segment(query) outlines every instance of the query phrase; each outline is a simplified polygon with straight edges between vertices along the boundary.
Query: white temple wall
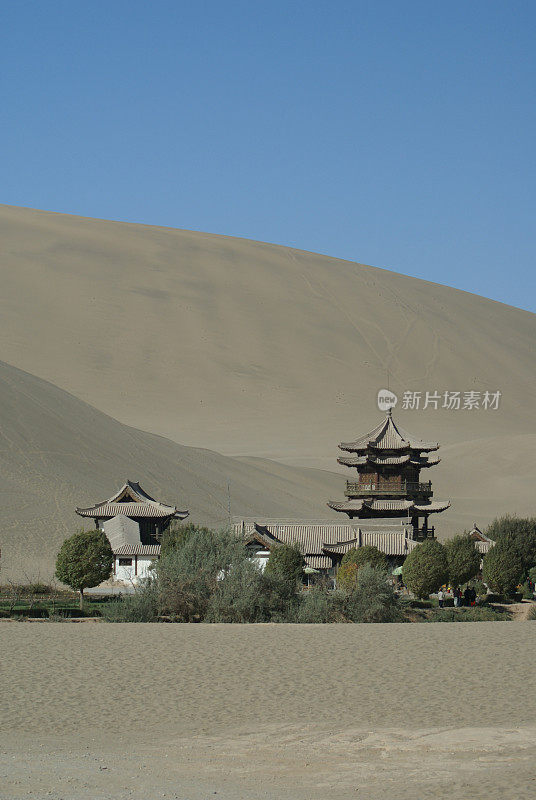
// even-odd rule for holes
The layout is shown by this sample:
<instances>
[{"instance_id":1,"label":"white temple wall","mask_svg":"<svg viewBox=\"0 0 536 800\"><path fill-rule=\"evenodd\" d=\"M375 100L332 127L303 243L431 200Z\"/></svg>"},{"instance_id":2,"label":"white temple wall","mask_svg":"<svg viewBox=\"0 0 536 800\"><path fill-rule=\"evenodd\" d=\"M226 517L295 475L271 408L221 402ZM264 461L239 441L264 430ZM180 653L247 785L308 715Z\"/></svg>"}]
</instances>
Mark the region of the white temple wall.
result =
<instances>
[{"instance_id":1,"label":"white temple wall","mask_svg":"<svg viewBox=\"0 0 536 800\"><path fill-rule=\"evenodd\" d=\"M119 556L115 556L115 573L113 577L115 581L122 582L127 584L138 583L140 579L148 576L151 565L155 557L145 556L137 556L137 571L135 564L135 556L130 557ZM130 559L131 565L120 564L120 561L125 561Z\"/></svg>"}]
</instances>

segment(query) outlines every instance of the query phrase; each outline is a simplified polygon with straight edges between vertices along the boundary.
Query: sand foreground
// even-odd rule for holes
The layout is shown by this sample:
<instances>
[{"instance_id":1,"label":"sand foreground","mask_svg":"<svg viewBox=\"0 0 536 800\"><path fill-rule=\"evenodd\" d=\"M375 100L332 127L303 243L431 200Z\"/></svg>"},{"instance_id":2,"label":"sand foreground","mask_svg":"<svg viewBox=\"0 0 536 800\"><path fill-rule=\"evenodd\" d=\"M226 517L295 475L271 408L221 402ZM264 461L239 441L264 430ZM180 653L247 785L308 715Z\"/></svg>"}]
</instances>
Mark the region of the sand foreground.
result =
<instances>
[{"instance_id":1,"label":"sand foreground","mask_svg":"<svg viewBox=\"0 0 536 800\"><path fill-rule=\"evenodd\" d=\"M22 623L1 623L0 796L3 800L33 797L73 800L169 797L181 800L199 800L215 796L227 800L346 798L472 798L534 797L536 780L533 766L536 754L536 678L533 667L536 625L499 623L396 625L135 625Z\"/></svg>"}]
</instances>

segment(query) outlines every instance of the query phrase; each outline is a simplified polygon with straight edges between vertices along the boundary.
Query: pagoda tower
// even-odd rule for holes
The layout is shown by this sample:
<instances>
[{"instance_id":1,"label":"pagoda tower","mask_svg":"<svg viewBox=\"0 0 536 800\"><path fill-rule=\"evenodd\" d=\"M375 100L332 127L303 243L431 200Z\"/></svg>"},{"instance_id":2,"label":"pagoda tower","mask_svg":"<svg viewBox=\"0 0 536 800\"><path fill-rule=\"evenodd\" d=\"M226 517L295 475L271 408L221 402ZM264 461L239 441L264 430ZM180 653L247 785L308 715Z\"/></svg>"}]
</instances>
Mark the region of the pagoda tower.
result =
<instances>
[{"instance_id":1,"label":"pagoda tower","mask_svg":"<svg viewBox=\"0 0 536 800\"><path fill-rule=\"evenodd\" d=\"M390 408L385 418L376 428L352 442L339 444L339 448L347 455L338 458L338 463L357 470L357 479L347 481L344 502L329 501L328 507L347 514L350 519L396 519L412 521L414 539L434 538L436 530L427 523L430 514L442 512L450 506L450 501L432 501L433 492L430 481L421 482L420 471L438 464L440 459L431 454L438 450L439 443L421 441L395 425Z\"/></svg>"}]
</instances>

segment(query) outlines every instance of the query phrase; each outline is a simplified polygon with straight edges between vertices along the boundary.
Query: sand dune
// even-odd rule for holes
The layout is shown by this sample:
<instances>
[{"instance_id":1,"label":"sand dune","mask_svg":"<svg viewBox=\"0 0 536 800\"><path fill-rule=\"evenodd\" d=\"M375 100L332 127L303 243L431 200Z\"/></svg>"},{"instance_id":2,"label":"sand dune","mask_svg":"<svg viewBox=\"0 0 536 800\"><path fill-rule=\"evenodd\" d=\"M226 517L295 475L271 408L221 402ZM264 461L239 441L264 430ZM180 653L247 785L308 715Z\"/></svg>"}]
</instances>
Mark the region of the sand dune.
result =
<instances>
[{"instance_id":1,"label":"sand dune","mask_svg":"<svg viewBox=\"0 0 536 800\"><path fill-rule=\"evenodd\" d=\"M261 458L250 464L207 450L182 446L164 438L139 431L121 424L49 383L0 362L0 545L2 554L0 581L42 578L46 581L52 574L55 555L64 538L85 525L73 508L105 499L128 478L137 480L156 497L190 510L191 521L218 526L227 524L229 515L229 493L232 514L248 516L257 513L279 516L330 516L324 499L340 488L340 476L317 470L283 465Z\"/></svg>"},{"instance_id":2,"label":"sand dune","mask_svg":"<svg viewBox=\"0 0 536 800\"><path fill-rule=\"evenodd\" d=\"M152 446L133 457L135 476L172 501L183 489L188 505L213 519L224 517L227 503L221 491L237 469L244 489L237 489L236 508L258 513L327 516L326 494L341 495L342 486L324 475L293 478L297 473L251 461L253 457L273 458L283 464L336 471L337 444L377 424L376 393L388 380L393 391L502 391L499 411L399 410L396 419L419 436L441 441L443 462L431 472L437 499L450 498L453 506L437 523L442 536L505 512L536 513L531 485L536 481L534 406L536 398L536 315L483 298L384 270L278 246L201 233L89 219L5 206L0 207L1 359L46 380L90 404L83 437L70 421L71 410L55 417L56 438L65 443L45 458L39 455L48 436L36 416L25 434L22 400L16 416L24 448L33 449L24 436L36 439L33 455L20 461L10 444L12 419L3 411L2 430L6 440L3 492L4 509L17 507L19 534L28 544L55 508L55 524L75 502L95 500L123 479L130 446L119 447L106 433L112 423L97 415L95 408L130 426L163 435L179 443L246 459L241 464L218 461L217 455L199 455L198 463L211 462L218 477L210 478L206 469L184 470L179 481L172 465L180 460L169 443L151 438ZM277 486L262 477L265 470L280 477ZM8 529L13 530L15 516L3 510ZM141 434L129 428L127 437L139 443ZM286 485L296 480L302 488L288 492ZM39 496L38 515L28 517ZM20 505L14 498L31 496ZM79 498L84 486L89 497ZM51 424L46 412L41 422Z\"/></svg>"},{"instance_id":3,"label":"sand dune","mask_svg":"<svg viewBox=\"0 0 536 800\"><path fill-rule=\"evenodd\" d=\"M355 798L378 800L455 797L527 800L533 796L536 731L534 723L536 688L531 659L523 657L536 643L536 626L531 623L479 623L460 625L343 625L321 626L267 625L175 625L37 624L0 623L0 681L11 690L4 692L0 707L2 798L37 796L75 800L162 797L199 800L214 796L229 800Z\"/></svg>"}]
</instances>

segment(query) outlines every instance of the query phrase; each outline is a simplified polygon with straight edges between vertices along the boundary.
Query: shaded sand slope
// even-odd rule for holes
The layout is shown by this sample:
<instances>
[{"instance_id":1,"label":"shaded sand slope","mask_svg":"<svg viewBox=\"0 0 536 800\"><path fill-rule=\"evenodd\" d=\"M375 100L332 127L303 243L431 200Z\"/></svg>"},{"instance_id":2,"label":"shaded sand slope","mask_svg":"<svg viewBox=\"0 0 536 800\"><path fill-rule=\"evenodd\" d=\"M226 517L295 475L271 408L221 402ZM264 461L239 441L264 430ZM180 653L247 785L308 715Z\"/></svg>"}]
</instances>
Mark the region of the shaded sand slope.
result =
<instances>
[{"instance_id":1,"label":"shaded sand slope","mask_svg":"<svg viewBox=\"0 0 536 800\"><path fill-rule=\"evenodd\" d=\"M105 499L127 479L139 480L144 488L158 498L189 509L192 521L222 526L228 519L228 483L230 487L232 514L252 515L257 512L275 516L330 516L324 500L340 488L340 476L317 470L287 466L260 459L253 465L206 450L181 446L164 438L127 427L47 382L0 363L0 545L2 553L0 581L4 582L10 578L49 578L53 569L53 560L62 539L84 525L73 509Z\"/></svg>"},{"instance_id":2,"label":"shaded sand slope","mask_svg":"<svg viewBox=\"0 0 536 800\"><path fill-rule=\"evenodd\" d=\"M536 752L536 681L530 659L519 656L536 646L536 625L499 623L396 625L96 625L4 623L0 625L0 681L11 690L3 694L0 709L0 761L6 798L45 794L49 788L62 798L141 798L163 796L192 800L217 795L227 800L269 798L355 798L413 798L417 797L530 798L534 789L533 763ZM11 756L22 748L27 752L23 770Z\"/></svg>"}]
</instances>

